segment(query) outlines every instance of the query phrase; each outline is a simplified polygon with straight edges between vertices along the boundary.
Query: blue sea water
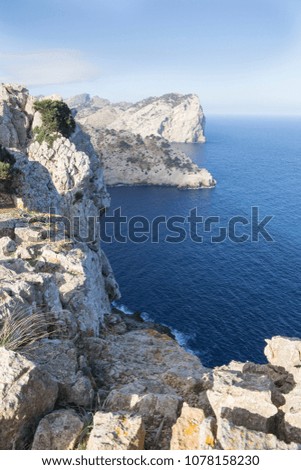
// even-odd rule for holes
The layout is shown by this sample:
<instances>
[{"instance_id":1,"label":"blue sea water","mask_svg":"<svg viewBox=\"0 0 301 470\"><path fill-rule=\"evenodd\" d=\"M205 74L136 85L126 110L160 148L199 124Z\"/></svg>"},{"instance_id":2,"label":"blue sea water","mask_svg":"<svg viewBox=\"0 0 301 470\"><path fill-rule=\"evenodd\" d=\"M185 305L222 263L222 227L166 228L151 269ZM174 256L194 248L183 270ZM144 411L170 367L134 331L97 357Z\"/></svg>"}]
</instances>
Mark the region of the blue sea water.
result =
<instances>
[{"instance_id":1,"label":"blue sea water","mask_svg":"<svg viewBox=\"0 0 301 470\"><path fill-rule=\"evenodd\" d=\"M196 208L203 217L220 216L223 224L237 214L249 218L252 205L259 208L261 219L268 214L274 217L266 227L275 241L269 243L261 237L258 242L234 243L229 239L221 243L211 243L208 233L203 243L195 243L189 237L182 243L164 243L166 232L162 227L159 244L148 242L137 244L131 242L102 244L109 257L122 292L121 303L131 310L145 312L154 320L172 327L186 348L197 354L205 365L214 366L223 364L233 360L264 362L265 339L274 335L301 336L301 169L301 118L227 117L208 117L206 130L207 144L182 144L181 148L198 164L207 168L214 176L218 183L215 189L182 191L175 188L149 187L111 187L112 209L121 207L122 213L128 216L143 215L151 220L158 215L188 215L190 209ZM250 233L246 225L245 232Z\"/></svg>"}]
</instances>

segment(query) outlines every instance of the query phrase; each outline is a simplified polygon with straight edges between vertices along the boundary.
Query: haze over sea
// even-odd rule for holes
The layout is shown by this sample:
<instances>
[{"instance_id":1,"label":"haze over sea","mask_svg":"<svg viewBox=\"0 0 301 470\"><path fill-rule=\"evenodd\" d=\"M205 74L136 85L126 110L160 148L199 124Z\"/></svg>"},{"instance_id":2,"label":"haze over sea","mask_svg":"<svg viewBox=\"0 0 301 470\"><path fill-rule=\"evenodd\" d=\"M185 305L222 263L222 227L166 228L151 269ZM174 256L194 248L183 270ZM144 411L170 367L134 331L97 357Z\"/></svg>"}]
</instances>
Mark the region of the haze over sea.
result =
<instances>
[{"instance_id":1,"label":"haze over sea","mask_svg":"<svg viewBox=\"0 0 301 470\"><path fill-rule=\"evenodd\" d=\"M166 234L162 228L160 234L161 242L156 244L149 242L138 244L130 242L124 244L115 242L103 245L112 265L122 293L121 303L132 311L144 311L155 321L169 326L178 332L178 337L184 346L197 354L205 365L212 366L221 365L232 360L264 362L264 339L277 335L301 337L301 259L300 252L301 220L301 118L233 117L214 117L207 118L206 134L207 144L182 144L181 148L195 161L209 170L219 183L213 190L189 190L181 191L174 188L152 187L111 187L112 208L121 207L123 215L143 215L151 220L158 215L188 215L190 209L197 207L198 213L203 216L221 216L223 226L233 216L239 215L250 218L251 206L259 207L260 219L269 214L275 216L266 227L275 241L267 242L261 236L258 242L235 243L228 239L222 243L211 243L208 233L203 243L195 243L189 237L182 243L167 243L162 240ZM245 227L245 234L251 232Z\"/></svg>"}]
</instances>

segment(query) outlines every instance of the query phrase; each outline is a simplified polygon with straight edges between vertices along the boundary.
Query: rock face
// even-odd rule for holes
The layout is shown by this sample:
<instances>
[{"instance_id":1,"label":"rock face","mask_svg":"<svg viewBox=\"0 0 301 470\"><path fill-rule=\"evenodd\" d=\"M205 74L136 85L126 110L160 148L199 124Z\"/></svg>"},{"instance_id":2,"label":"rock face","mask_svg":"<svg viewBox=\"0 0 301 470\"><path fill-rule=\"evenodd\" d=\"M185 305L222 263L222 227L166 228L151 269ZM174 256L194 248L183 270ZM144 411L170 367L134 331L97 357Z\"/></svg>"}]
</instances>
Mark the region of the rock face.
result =
<instances>
[{"instance_id":1,"label":"rock face","mask_svg":"<svg viewBox=\"0 0 301 470\"><path fill-rule=\"evenodd\" d=\"M205 417L203 410L195 408L190 407L184 402L181 414L176 423L172 429L172 435L170 447L171 450L191 450L200 448L200 429Z\"/></svg>"},{"instance_id":2,"label":"rock face","mask_svg":"<svg viewBox=\"0 0 301 470\"><path fill-rule=\"evenodd\" d=\"M105 410L116 412L121 411L142 416L145 424L145 449L170 449L172 427L176 422L184 400L192 406L203 406L205 401L203 395L210 384L209 372L196 357L186 352L170 337L153 330L143 329L133 329L117 336L111 333L106 336L104 348L100 352L99 356L93 355L91 363L92 371L106 398L103 405Z\"/></svg>"},{"instance_id":3,"label":"rock face","mask_svg":"<svg viewBox=\"0 0 301 470\"><path fill-rule=\"evenodd\" d=\"M244 427L234 425L227 420L222 420L219 424L217 435L217 439L222 449L227 450L233 450L237 449L246 450L301 450L301 445L294 443L288 444L282 441L278 440L274 434L252 431Z\"/></svg>"},{"instance_id":4,"label":"rock face","mask_svg":"<svg viewBox=\"0 0 301 470\"><path fill-rule=\"evenodd\" d=\"M124 414L103 413L97 412L94 416L93 428L88 441L87 448L89 450L144 450L144 437L145 433L143 423L141 417L134 417Z\"/></svg>"},{"instance_id":5,"label":"rock face","mask_svg":"<svg viewBox=\"0 0 301 470\"><path fill-rule=\"evenodd\" d=\"M216 182L210 173L205 169L200 168L180 150L172 146L169 142L204 142L205 138L203 133L204 115L197 96L171 94L156 98L150 98L135 104L125 103L112 104L106 100L84 94L66 101L73 108L77 121L91 137L92 143L103 161L105 178L108 185L158 185L177 186L181 188L206 188L215 186Z\"/></svg>"},{"instance_id":6,"label":"rock face","mask_svg":"<svg viewBox=\"0 0 301 470\"><path fill-rule=\"evenodd\" d=\"M245 372L239 368L239 364L234 363L227 367L215 368L213 375L213 386L211 390L208 390L208 398L216 416L230 421L234 424L239 426L244 425L248 428L257 431L270 432L274 429L276 416L278 411L276 406L272 403L272 390L274 385L267 375Z\"/></svg>"},{"instance_id":7,"label":"rock face","mask_svg":"<svg viewBox=\"0 0 301 470\"><path fill-rule=\"evenodd\" d=\"M169 142L161 137L152 136L148 136L143 139L138 135L123 130L119 131L104 129L98 129L91 127L85 127L86 132L91 135L92 141L95 147L99 152L103 161L106 183L111 186L120 185L146 185L150 184L154 185L175 186L182 188L210 188L215 186L216 182L210 173L205 169L201 169L195 164L181 151L171 146Z\"/></svg>"},{"instance_id":8,"label":"rock face","mask_svg":"<svg viewBox=\"0 0 301 470\"><path fill-rule=\"evenodd\" d=\"M25 149L29 141L32 120L34 112L33 107L34 100L33 99L25 88L19 85L9 84L0 84L0 141L2 146Z\"/></svg>"},{"instance_id":9,"label":"rock face","mask_svg":"<svg viewBox=\"0 0 301 470\"><path fill-rule=\"evenodd\" d=\"M52 147L32 141L32 123L37 121L33 106L33 99L23 87L2 84L0 88L0 144L6 146L15 157L13 187L16 208L8 209L0 214L0 270L1 274L0 295L0 335L4 320L10 317L13 326L21 311L24 319L28 316L26 336L36 343L34 349L27 347L25 342L17 352L3 350L1 363L3 380L0 418L1 422L0 448L23 448L29 444L38 421L54 407L55 402L61 406L73 405L90 408L94 398L94 384L85 360L85 354L81 355L76 342L86 337L98 336L105 314L110 313L112 299L119 296L119 290L109 263L100 247L98 228L87 238L90 217L96 222L109 203L109 199L104 182L101 164L88 137L78 128L71 140L58 136ZM37 314L46 319L43 334L45 340L40 340L30 328L30 318ZM74 220L79 220L80 230L73 230ZM49 212L54 213L53 219L48 219Z\"/></svg>"},{"instance_id":10,"label":"rock face","mask_svg":"<svg viewBox=\"0 0 301 470\"><path fill-rule=\"evenodd\" d=\"M31 278L43 285L42 292L37 292L31 287L32 297L28 296L27 303L33 305L41 305L40 297L50 297L56 301L48 311L57 311L68 310L80 329L87 334L97 333L105 313L111 312L110 301L120 294L108 261L99 246L99 216L109 204L109 199L104 182L101 164L88 136L77 128L71 140L61 137L56 140L51 148L46 145L15 138L12 144L20 149L11 151L16 161L14 167L16 175L13 181L15 192L16 207L23 210L38 212L35 219L31 217L18 217L13 221L7 221L7 230L2 233L9 236L14 242L5 241L6 246L2 250L4 261L9 260L6 279L10 279L9 273L18 272L19 282L29 283ZM2 85L1 91L3 97L3 122L10 122L10 129L19 129L20 125L19 112L26 113L30 103L32 111L33 100L23 88ZM53 219L54 236L49 238L49 211L59 218ZM22 121L26 136L31 134L30 119ZM7 142L0 135L0 143L4 146ZM13 111L15 106L18 112L16 118ZM9 252L15 242L16 250ZM90 220L94 230L90 231ZM24 149L25 143L30 144ZM18 284L13 289L18 289Z\"/></svg>"},{"instance_id":11,"label":"rock face","mask_svg":"<svg viewBox=\"0 0 301 470\"><path fill-rule=\"evenodd\" d=\"M80 407L84 407L88 408L92 405L94 393L92 384L88 376L84 375L83 371L81 370L76 347L73 341L61 339L47 339L39 342L30 354L35 363L42 369L46 371L50 376L58 385L58 401L62 404L69 403Z\"/></svg>"},{"instance_id":12,"label":"rock face","mask_svg":"<svg viewBox=\"0 0 301 470\"><path fill-rule=\"evenodd\" d=\"M95 97L91 99L88 94L84 94L67 100L67 104L72 108L75 108L77 112L77 118L82 124L97 128L104 127L116 130L126 130L135 134L140 134L143 138L152 135L163 138L171 142L205 142L204 131L204 114L198 96L192 94L184 95L173 93L157 97L152 97L133 104L129 103L121 103L113 104L106 100Z\"/></svg>"},{"instance_id":13,"label":"rock face","mask_svg":"<svg viewBox=\"0 0 301 470\"><path fill-rule=\"evenodd\" d=\"M57 385L46 372L40 369L20 354L0 348L0 449L4 450L13 448L20 449L24 448L30 439L32 432L40 417L49 412L53 409L58 393L58 389Z\"/></svg>"},{"instance_id":14,"label":"rock face","mask_svg":"<svg viewBox=\"0 0 301 470\"><path fill-rule=\"evenodd\" d=\"M283 414L283 422L282 420L284 438L288 441L295 441L301 444L301 340L297 338L287 338L278 336L267 341L267 345L265 349L265 354L272 365L284 368L290 374L292 381L292 387L285 395L285 401L280 408Z\"/></svg>"}]
</instances>

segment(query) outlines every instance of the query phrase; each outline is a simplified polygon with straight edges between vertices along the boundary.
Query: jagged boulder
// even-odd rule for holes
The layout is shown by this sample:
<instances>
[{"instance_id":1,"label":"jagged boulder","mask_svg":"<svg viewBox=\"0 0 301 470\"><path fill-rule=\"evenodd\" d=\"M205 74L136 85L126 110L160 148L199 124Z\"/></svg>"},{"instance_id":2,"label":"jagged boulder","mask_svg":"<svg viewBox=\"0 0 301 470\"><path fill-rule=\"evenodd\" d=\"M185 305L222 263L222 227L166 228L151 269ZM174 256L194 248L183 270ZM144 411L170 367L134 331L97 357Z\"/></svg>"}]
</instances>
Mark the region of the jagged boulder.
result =
<instances>
[{"instance_id":1,"label":"jagged boulder","mask_svg":"<svg viewBox=\"0 0 301 470\"><path fill-rule=\"evenodd\" d=\"M171 428L177 419L182 400L174 394L168 394L148 393L140 382L127 385L119 389L112 390L105 402L104 406L106 410L116 412L122 411L136 414L142 416L146 431L145 438L145 445L146 449L168 449L170 445L171 433Z\"/></svg>"},{"instance_id":2,"label":"jagged boulder","mask_svg":"<svg viewBox=\"0 0 301 470\"><path fill-rule=\"evenodd\" d=\"M56 401L58 393L58 387L56 382L52 379L48 373L40 369L33 363L20 354L15 352L6 350L2 347L0 350L0 449L22 449L28 442L38 422L44 415L52 410Z\"/></svg>"},{"instance_id":3,"label":"jagged boulder","mask_svg":"<svg viewBox=\"0 0 301 470\"><path fill-rule=\"evenodd\" d=\"M235 363L230 363L230 365L216 368L214 369L213 378L213 387L207 393L211 405L217 418L218 424L220 419L227 419L237 426L245 426L251 430L269 433L275 431L275 418L278 412L278 408L274 404L272 400L272 392L274 389L274 384L266 375L247 372L243 372L243 364Z\"/></svg>"},{"instance_id":4,"label":"jagged boulder","mask_svg":"<svg viewBox=\"0 0 301 470\"><path fill-rule=\"evenodd\" d=\"M77 350L73 342L69 340L53 340L45 339L36 344L34 350L30 352L33 361L43 370L47 372L58 385L59 389L58 399L60 403L68 403L89 408L93 400L94 393L90 378L84 375L79 366L77 356Z\"/></svg>"},{"instance_id":5,"label":"jagged boulder","mask_svg":"<svg viewBox=\"0 0 301 470\"><path fill-rule=\"evenodd\" d=\"M301 339L295 338L291 338L276 336L269 340L266 340L267 344L265 348L264 352L270 364L283 367L287 370L294 372L298 372L298 371L301 366Z\"/></svg>"},{"instance_id":6,"label":"jagged boulder","mask_svg":"<svg viewBox=\"0 0 301 470\"><path fill-rule=\"evenodd\" d=\"M145 433L142 418L138 416L130 416L127 414L121 414L97 412L94 416L93 423L93 428L89 437L87 448L89 450L143 450Z\"/></svg>"},{"instance_id":7,"label":"jagged boulder","mask_svg":"<svg viewBox=\"0 0 301 470\"><path fill-rule=\"evenodd\" d=\"M113 273L105 256L101 250L96 251L92 250L84 243L79 243L73 246L69 246L68 250L55 250L53 245L46 244L41 249L38 266L36 267L42 270L50 271L56 278L59 289L60 297L65 309L70 310L73 314L77 321L78 329L86 335L93 335L98 336L100 324L103 322L104 314L109 313L111 309L110 302L119 297L119 289L114 277Z\"/></svg>"},{"instance_id":8,"label":"jagged boulder","mask_svg":"<svg viewBox=\"0 0 301 470\"><path fill-rule=\"evenodd\" d=\"M80 418L73 410L57 410L47 415L40 421L35 434L32 446L32 450L73 450L84 427L84 423Z\"/></svg>"},{"instance_id":9,"label":"jagged boulder","mask_svg":"<svg viewBox=\"0 0 301 470\"><path fill-rule=\"evenodd\" d=\"M294 443L288 444L283 441L278 440L274 434L260 432L248 429L242 426L237 426L227 420L219 420L219 423L217 433L217 439L219 447L225 450L237 450L235 449L244 450L301 450L301 445Z\"/></svg>"},{"instance_id":10,"label":"jagged boulder","mask_svg":"<svg viewBox=\"0 0 301 470\"><path fill-rule=\"evenodd\" d=\"M4 257L9 256L14 252L16 251L16 243L9 237L8 236L0 238L0 258L2 253L3 256L4 254Z\"/></svg>"},{"instance_id":11,"label":"jagged boulder","mask_svg":"<svg viewBox=\"0 0 301 470\"><path fill-rule=\"evenodd\" d=\"M34 113L33 104L34 100L23 86L14 84L0 84L0 143L6 147L12 147L20 149L25 148L28 143L32 119Z\"/></svg>"},{"instance_id":12,"label":"jagged boulder","mask_svg":"<svg viewBox=\"0 0 301 470\"><path fill-rule=\"evenodd\" d=\"M264 352L267 358L272 365L283 368L290 374L293 379L291 386L284 395L284 402L280 408L281 412L283 413L282 426L283 435L288 442L296 442L301 443L301 340L297 338L288 338L278 336L266 341L267 345Z\"/></svg>"},{"instance_id":13,"label":"jagged boulder","mask_svg":"<svg viewBox=\"0 0 301 470\"><path fill-rule=\"evenodd\" d=\"M174 425L172 429L172 435L170 447L171 450L195 450L200 449L200 429L205 417L203 410L196 408L190 407L188 404L184 403L182 409L181 414L177 421Z\"/></svg>"}]
</instances>

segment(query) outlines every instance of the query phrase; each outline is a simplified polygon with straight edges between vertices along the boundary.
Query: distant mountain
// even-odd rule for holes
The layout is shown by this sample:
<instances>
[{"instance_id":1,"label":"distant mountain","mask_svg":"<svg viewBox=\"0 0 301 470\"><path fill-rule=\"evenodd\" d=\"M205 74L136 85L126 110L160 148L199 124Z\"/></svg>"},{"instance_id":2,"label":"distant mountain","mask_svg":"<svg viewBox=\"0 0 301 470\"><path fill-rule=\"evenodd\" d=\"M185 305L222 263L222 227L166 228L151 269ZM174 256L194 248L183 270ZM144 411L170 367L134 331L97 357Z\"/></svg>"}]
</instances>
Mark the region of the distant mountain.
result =
<instances>
[{"instance_id":1,"label":"distant mountain","mask_svg":"<svg viewBox=\"0 0 301 470\"><path fill-rule=\"evenodd\" d=\"M145 99L134 104L130 103L117 103L113 104L109 101L96 96L92 98L87 94L78 95L65 101L69 107L74 109L79 123L97 128L103 127L118 130L126 130L135 134L139 134L143 137L153 135L163 137L171 142L205 142L204 129L205 117L198 96L193 94L183 95L174 93L170 93L159 97L153 97Z\"/></svg>"}]
</instances>

